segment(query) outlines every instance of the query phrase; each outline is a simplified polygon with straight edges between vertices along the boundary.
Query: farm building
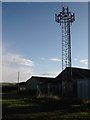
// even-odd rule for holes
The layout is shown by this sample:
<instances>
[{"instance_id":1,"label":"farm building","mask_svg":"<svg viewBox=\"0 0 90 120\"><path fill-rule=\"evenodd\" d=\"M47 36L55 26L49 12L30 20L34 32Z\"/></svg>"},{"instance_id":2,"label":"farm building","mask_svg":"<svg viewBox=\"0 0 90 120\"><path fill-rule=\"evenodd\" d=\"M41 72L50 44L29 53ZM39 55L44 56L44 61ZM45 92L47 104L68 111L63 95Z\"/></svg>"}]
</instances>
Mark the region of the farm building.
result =
<instances>
[{"instance_id":1,"label":"farm building","mask_svg":"<svg viewBox=\"0 0 90 120\"><path fill-rule=\"evenodd\" d=\"M21 91L26 90L26 82L22 82L18 83L15 85L18 89L18 85L19 87L20 92Z\"/></svg>"},{"instance_id":2,"label":"farm building","mask_svg":"<svg viewBox=\"0 0 90 120\"><path fill-rule=\"evenodd\" d=\"M77 68L71 67L72 68L68 67L62 71L56 78L40 77L33 77L35 76L31 77L28 81L27 79L26 85L26 89L36 94L37 95L57 95L63 97L75 97L81 99L90 99L90 70L86 69Z\"/></svg>"},{"instance_id":3,"label":"farm building","mask_svg":"<svg viewBox=\"0 0 90 120\"><path fill-rule=\"evenodd\" d=\"M30 93L34 94L33 93L37 95L37 94L41 94L39 95L44 94L46 95L49 94L49 89L50 83L53 83L51 82L56 83L55 78L41 77L36 76L32 76L29 80L26 81L26 87L29 92L30 90ZM56 85L55 84L55 86L56 86Z\"/></svg>"},{"instance_id":4,"label":"farm building","mask_svg":"<svg viewBox=\"0 0 90 120\"><path fill-rule=\"evenodd\" d=\"M75 68L72 67L72 68L67 67L66 69L59 74L56 78L56 79L60 81L61 79L62 83L62 96L65 97L69 97L71 96L76 97L82 99L90 99L90 70L87 69ZM70 77L71 75L71 79Z\"/></svg>"}]
</instances>

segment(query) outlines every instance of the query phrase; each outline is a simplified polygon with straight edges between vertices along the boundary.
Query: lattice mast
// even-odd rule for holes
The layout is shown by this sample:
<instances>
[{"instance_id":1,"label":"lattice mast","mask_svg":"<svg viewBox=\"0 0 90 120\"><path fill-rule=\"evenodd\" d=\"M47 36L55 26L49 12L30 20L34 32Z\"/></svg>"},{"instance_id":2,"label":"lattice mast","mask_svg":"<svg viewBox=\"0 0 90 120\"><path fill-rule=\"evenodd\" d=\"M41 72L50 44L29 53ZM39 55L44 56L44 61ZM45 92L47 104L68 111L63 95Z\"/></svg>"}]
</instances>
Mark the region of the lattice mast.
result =
<instances>
[{"instance_id":1,"label":"lattice mast","mask_svg":"<svg viewBox=\"0 0 90 120\"><path fill-rule=\"evenodd\" d=\"M59 22L61 27L62 25L62 71L67 67L71 67L71 44L70 29L70 25L72 25L72 24L75 20L75 16L74 12L73 15L70 11L69 13L69 7L66 8L62 7L62 12L58 13L60 14L55 14L55 20L58 24Z\"/></svg>"}]
</instances>

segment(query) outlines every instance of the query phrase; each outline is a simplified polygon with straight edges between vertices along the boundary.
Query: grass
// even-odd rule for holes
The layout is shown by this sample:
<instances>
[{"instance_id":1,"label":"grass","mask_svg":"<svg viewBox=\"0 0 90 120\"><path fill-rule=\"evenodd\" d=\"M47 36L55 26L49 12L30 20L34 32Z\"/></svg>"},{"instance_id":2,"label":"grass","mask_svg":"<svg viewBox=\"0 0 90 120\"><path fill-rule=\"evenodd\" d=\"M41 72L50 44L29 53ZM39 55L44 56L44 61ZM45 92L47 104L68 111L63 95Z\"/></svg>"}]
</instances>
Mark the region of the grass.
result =
<instances>
[{"instance_id":1,"label":"grass","mask_svg":"<svg viewBox=\"0 0 90 120\"><path fill-rule=\"evenodd\" d=\"M2 106L3 118L2 120L16 119L23 120L68 120L78 120L76 119L83 120L89 120L90 118L90 103L88 102L84 103L72 102L71 104L70 100L60 100L59 98L55 97L50 97L44 98L46 97L38 98L32 97L28 94L18 93L5 93L1 96L3 97L2 102ZM1 99L0 101L1 103Z\"/></svg>"},{"instance_id":2,"label":"grass","mask_svg":"<svg viewBox=\"0 0 90 120\"><path fill-rule=\"evenodd\" d=\"M8 106L6 107L24 107L29 106L29 107L33 106L37 106L38 104L33 103L35 104L31 103L27 103L27 99L9 99L5 100L6 99L2 100L2 103L6 105ZM29 101L31 100L29 99L28 99Z\"/></svg>"}]
</instances>

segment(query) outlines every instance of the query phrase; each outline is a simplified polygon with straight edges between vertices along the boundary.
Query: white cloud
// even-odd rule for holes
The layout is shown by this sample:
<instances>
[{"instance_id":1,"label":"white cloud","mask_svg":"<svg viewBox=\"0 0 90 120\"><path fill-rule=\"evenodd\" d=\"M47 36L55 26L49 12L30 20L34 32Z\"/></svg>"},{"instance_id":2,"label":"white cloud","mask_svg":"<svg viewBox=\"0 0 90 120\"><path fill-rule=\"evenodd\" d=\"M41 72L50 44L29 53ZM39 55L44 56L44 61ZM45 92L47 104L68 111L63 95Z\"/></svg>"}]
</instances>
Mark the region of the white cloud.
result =
<instances>
[{"instance_id":1,"label":"white cloud","mask_svg":"<svg viewBox=\"0 0 90 120\"><path fill-rule=\"evenodd\" d=\"M3 55L3 64L2 75L3 79L2 77L2 82L17 82L18 80L18 72L20 72L20 82L28 80L31 76L35 76L50 77L56 77L56 75L60 72L48 72L48 71L42 74L39 74L34 71L34 66L35 66L34 62L21 56L22 55L9 53L5 55ZM44 58L41 60L48 60L57 62L60 61L59 59L55 58L48 59Z\"/></svg>"},{"instance_id":2,"label":"white cloud","mask_svg":"<svg viewBox=\"0 0 90 120\"><path fill-rule=\"evenodd\" d=\"M5 82L17 82L18 80L18 72L20 72L20 82L25 81L29 78L34 74L33 67L32 69L27 67L19 67L17 68L6 65L3 65L2 74L2 81Z\"/></svg>"},{"instance_id":3,"label":"white cloud","mask_svg":"<svg viewBox=\"0 0 90 120\"><path fill-rule=\"evenodd\" d=\"M34 62L21 56L22 55L14 54L8 53L10 54L4 55L3 55L2 59L3 57L3 64L2 69L3 67L2 72L2 82L17 82L18 78L18 72L20 72L20 81L25 81L33 75L35 74L34 69L34 64L35 66Z\"/></svg>"},{"instance_id":4,"label":"white cloud","mask_svg":"<svg viewBox=\"0 0 90 120\"><path fill-rule=\"evenodd\" d=\"M45 73L44 73L40 76L47 77L55 77L56 76L54 72L47 72Z\"/></svg>"},{"instance_id":5,"label":"white cloud","mask_svg":"<svg viewBox=\"0 0 90 120\"><path fill-rule=\"evenodd\" d=\"M48 60L55 62L60 62L61 60L57 58L51 58Z\"/></svg>"},{"instance_id":6,"label":"white cloud","mask_svg":"<svg viewBox=\"0 0 90 120\"><path fill-rule=\"evenodd\" d=\"M52 71L50 72L43 73L42 75L39 76L46 77L53 77L53 78L57 76L61 71Z\"/></svg>"},{"instance_id":7,"label":"white cloud","mask_svg":"<svg viewBox=\"0 0 90 120\"><path fill-rule=\"evenodd\" d=\"M75 57L74 61L78 61L77 57L76 59Z\"/></svg>"},{"instance_id":8,"label":"white cloud","mask_svg":"<svg viewBox=\"0 0 90 120\"><path fill-rule=\"evenodd\" d=\"M27 66L31 66L30 67L34 66L34 62L29 59L23 58L21 55L9 53L8 54L3 56L3 61L4 63L8 63L13 64L11 63L15 64Z\"/></svg>"},{"instance_id":9,"label":"white cloud","mask_svg":"<svg viewBox=\"0 0 90 120\"><path fill-rule=\"evenodd\" d=\"M61 60L57 58L51 58L47 59L49 58L43 58L42 56L41 60L48 60L54 62L60 62Z\"/></svg>"},{"instance_id":10,"label":"white cloud","mask_svg":"<svg viewBox=\"0 0 90 120\"><path fill-rule=\"evenodd\" d=\"M82 59L84 60L80 60L80 63L87 65L88 63L88 59Z\"/></svg>"}]
</instances>

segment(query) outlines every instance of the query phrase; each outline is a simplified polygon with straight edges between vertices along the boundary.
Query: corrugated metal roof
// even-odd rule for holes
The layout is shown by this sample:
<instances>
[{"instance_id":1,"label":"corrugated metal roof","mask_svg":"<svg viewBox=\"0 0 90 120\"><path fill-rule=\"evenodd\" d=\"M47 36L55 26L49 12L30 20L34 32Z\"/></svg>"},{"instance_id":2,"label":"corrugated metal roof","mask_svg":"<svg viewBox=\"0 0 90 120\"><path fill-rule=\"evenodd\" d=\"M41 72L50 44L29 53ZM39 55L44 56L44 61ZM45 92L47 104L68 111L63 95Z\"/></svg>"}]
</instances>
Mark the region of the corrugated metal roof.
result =
<instances>
[{"instance_id":1,"label":"corrugated metal roof","mask_svg":"<svg viewBox=\"0 0 90 120\"><path fill-rule=\"evenodd\" d=\"M77 68L71 67L72 68L68 67L66 69L59 74L56 78L56 79L60 79L58 80L62 79L63 76L63 79L66 79L66 77L70 76L71 73L72 78L73 79L79 79L90 78L90 70L88 69ZM71 69L71 72L70 71Z\"/></svg>"},{"instance_id":2,"label":"corrugated metal roof","mask_svg":"<svg viewBox=\"0 0 90 120\"><path fill-rule=\"evenodd\" d=\"M50 83L54 83L57 82L55 83L60 82L58 83L62 82L62 76L64 80L67 80L69 78L70 74L72 74L72 78L70 79L79 79L90 78L90 70L88 69L79 68L71 67L72 68L68 67L62 71L57 77L56 75L56 78L42 77L37 76L33 76L25 82L29 82L27 81L34 79L32 80L37 80L41 82L45 82L48 83L46 82ZM71 73L70 71L71 69Z\"/></svg>"}]
</instances>

